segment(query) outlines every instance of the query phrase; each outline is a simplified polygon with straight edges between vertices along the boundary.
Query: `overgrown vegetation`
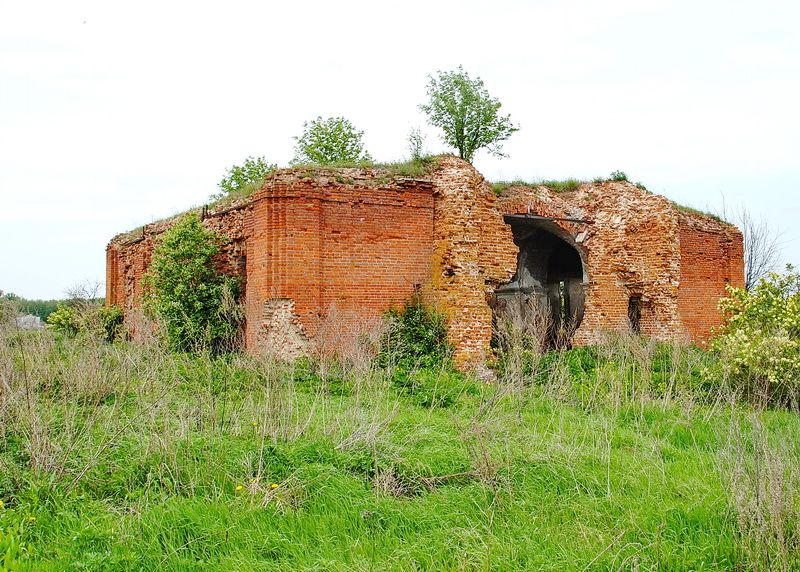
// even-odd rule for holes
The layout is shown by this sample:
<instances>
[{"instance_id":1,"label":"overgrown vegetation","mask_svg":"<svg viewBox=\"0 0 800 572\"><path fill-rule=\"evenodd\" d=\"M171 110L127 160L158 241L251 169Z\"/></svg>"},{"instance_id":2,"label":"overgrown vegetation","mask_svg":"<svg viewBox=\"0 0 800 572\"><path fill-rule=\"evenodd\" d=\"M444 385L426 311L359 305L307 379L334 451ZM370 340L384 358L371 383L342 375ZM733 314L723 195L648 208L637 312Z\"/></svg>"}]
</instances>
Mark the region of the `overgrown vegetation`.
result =
<instances>
[{"instance_id":1,"label":"overgrown vegetation","mask_svg":"<svg viewBox=\"0 0 800 572\"><path fill-rule=\"evenodd\" d=\"M420 294L415 294L400 308L391 310L386 314L387 326L381 339L378 363L385 369L397 391L411 398L418 406L430 408L451 406L460 394L474 386L474 380L468 380L462 373L455 371L451 358L453 349L448 341L445 316L426 304Z\"/></svg>"},{"instance_id":2,"label":"overgrown vegetation","mask_svg":"<svg viewBox=\"0 0 800 572\"><path fill-rule=\"evenodd\" d=\"M386 171L385 182L390 182L391 178L398 177L423 178L430 174L431 169L435 167L437 160L437 156L425 156L415 159L386 163L377 163L370 161L339 161L326 166L327 168L340 169L350 168L373 169L382 169ZM308 164L299 164L294 167L302 172L306 168L308 176L317 176L319 172L318 165ZM343 173L336 182L343 183L349 182L347 178Z\"/></svg>"},{"instance_id":3,"label":"overgrown vegetation","mask_svg":"<svg viewBox=\"0 0 800 572\"><path fill-rule=\"evenodd\" d=\"M719 364L738 392L757 405L778 404L789 405L796 409L800 403L800 274L789 265L785 274L771 273L749 290L729 287L728 296L719 302L725 317L725 322L710 346L722 356Z\"/></svg>"},{"instance_id":4,"label":"overgrown vegetation","mask_svg":"<svg viewBox=\"0 0 800 572\"><path fill-rule=\"evenodd\" d=\"M146 306L151 317L159 320L170 348L176 351L196 351L209 350L216 352L234 349L239 331L240 315L235 300L239 286L233 278L221 274L214 268L214 257L219 251L219 237L211 231L204 228L198 216L193 212L181 218L167 230L154 250L152 260L145 279L147 290Z\"/></svg>"},{"instance_id":5,"label":"overgrown vegetation","mask_svg":"<svg viewBox=\"0 0 800 572\"><path fill-rule=\"evenodd\" d=\"M512 187L526 187L531 188L544 187L554 192L573 192L581 185L590 183L589 181L580 179L570 178L563 180L550 180L544 179L529 181L518 179L511 181L500 181L492 183L492 187L495 193L500 194L508 189ZM607 177L596 177L591 182L598 184L610 182L628 181L627 175L621 171L614 171ZM636 183L636 186L644 190L648 190L640 183Z\"/></svg>"},{"instance_id":6,"label":"overgrown vegetation","mask_svg":"<svg viewBox=\"0 0 800 572\"><path fill-rule=\"evenodd\" d=\"M545 353L538 341L508 334L500 346L495 379L487 382L452 369L444 318L416 296L391 314L375 335L361 334L331 362L326 351L290 364L250 355L170 352L152 335L136 343L0 327L0 534L0 570L46 570L326 569L339 570L546 569L553 570L629 569L788 570L800 567L800 421L795 411L748 408L715 355L679 344L662 344L634 335L613 335L597 346ZM333 323L330 336L342 336Z\"/></svg>"},{"instance_id":7,"label":"overgrown vegetation","mask_svg":"<svg viewBox=\"0 0 800 572\"><path fill-rule=\"evenodd\" d=\"M679 210L685 212L692 214L710 218L719 222L725 222L719 215L710 212L695 208L675 202L676 201L671 201L674 207Z\"/></svg>"},{"instance_id":8,"label":"overgrown vegetation","mask_svg":"<svg viewBox=\"0 0 800 572\"><path fill-rule=\"evenodd\" d=\"M387 314L389 325L383 340L381 350L382 363L405 369L414 369L422 367L440 367L448 364L452 349L447 338L446 318L426 303L420 294L414 294L399 308L390 310Z\"/></svg>"},{"instance_id":9,"label":"overgrown vegetation","mask_svg":"<svg viewBox=\"0 0 800 572\"><path fill-rule=\"evenodd\" d=\"M343 117L330 117L324 120L319 116L315 119L304 123L302 134L296 138L295 154L292 165L308 164L328 166L343 162L370 162L371 158L363 143L363 132L356 129L349 120Z\"/></svg>"},{"instance_id":10,"label":"overgrown vegetation","mask_svg":"<svg viewBox=\"0 0 800 572\"><path fill-rule=\"evenodd\" d=\"M597 348L545 355L531 380L516 386L506 376L488 384L448 370L423 369L428 390L409 389L396 381L395 372L376 363L368 370L326 369L307 361L291 365L250 356L168 353L153 343L109 345L96 340L24 334L0 330L0 376L7 384L0 409L0 484L2 544L20 570L100 569L131 570L238 569L486 569L736 569L779 570L798 566L797 520L800 425L794 412L748 411L720 400L696 401L690 393L658 391L655 379L669 370L682 380L692 359L677 358L668 347L656 348L651 361L638 355L646 341L616 340ZM407 332L429 322L414 311ZM654 383L630 388L637 376L652 376ZM582 372L584 383L569 383L571 371Z\"/></svg>"},{"instance_id":11,"label":"overgrown vegetation","mask_svg":"<svg viewBox=\"0 0 800 572\"><path fill-rule=\"evenodd\" d=\"M219 200L249 196L263 185L266 175L278 168L276 164L268 163L264 156L254 157L250 156L246 158L243 164L231 166L218 184L220 192L211 196L211 200Z\"/></svg>"},{"instance_id":12,"label":"overgrown vegetation","mask_svg":"<svg viewBox=\"0 0 800 572\"><path fill-rule=\"evenodd\" d=\"M71 337L82 335L94 336L110 342L122 336L123 316L122 310L117 306L106 306L91 301L87 302L72 300L59 306L56 310L49 315L47 322L54 330Z\"/></svg>"},{"instance_id":13,"label":"overgrown vegetation","mask_svg":"<svg viewBox=\"0 0 800 572\"><path fill-rule=\"evenodd\" d=\"M573 191L577 189L579 185L587 182L571 178L563 181L550 180L530 181L526 181L521 179L517 179L512 181L499 181L491 183L493 189L496 194L500 194L512 187L523 187L532 188L545 187L555 192L564 192Z\"/></svg>"}]
</instances>

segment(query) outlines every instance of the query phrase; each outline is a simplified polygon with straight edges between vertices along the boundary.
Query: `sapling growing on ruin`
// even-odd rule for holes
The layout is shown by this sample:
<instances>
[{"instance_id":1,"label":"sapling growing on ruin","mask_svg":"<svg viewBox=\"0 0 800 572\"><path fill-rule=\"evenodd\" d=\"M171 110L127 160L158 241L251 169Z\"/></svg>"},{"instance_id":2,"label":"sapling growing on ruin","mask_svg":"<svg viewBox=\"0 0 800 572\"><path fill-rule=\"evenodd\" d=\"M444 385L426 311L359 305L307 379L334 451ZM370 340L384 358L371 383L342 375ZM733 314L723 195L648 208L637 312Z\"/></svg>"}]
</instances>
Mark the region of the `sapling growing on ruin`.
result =
<instances>
[{"instance_id":1,"label":"sapling growing on ruin","mask_svg":"<svg viewBox=\"0 0 800 572\"><path fill-rule=\"evenodd\" d=\"M241 165L234 165L227 170L226 174L218 184L220 192L211 197L216 200L235 195L247 195L256 190L262 185L267 174L276 169L278 165L266 162L266 158L262 156L256 157L248 156Z\"/></svg>"},{"instance_id":2,"label":"sapling growing on ruin","mask_svg":"<svg viewBox=\"0 0 800 572\"><path fill-rule=\"evenodd\" d=\"M371 162L371 157L365 148L362 140L364 132L356 129L349 120L343 117L332 117L325 119L319 116L315 119L303 124L303 133L296 139L295 154L292 164L302 164L330 165L339 163L362 162Z\"/></svg>"},{"instance_id":3,"label":"sapling growing on ruin","mask_svg":"<svg viewBox=\"0 0 800 572\"><path fill-rule=\"evenodd\" d=\"M503 158L502 143L520 128L510 121L510 115L499 115L501 104L496 98L491 97L479 76L472 80L460 65L456 71L439 71L436 77L430 75L427 87L428 103L418 106L427 116L430 124L441 129L445 143L457 149L461 158L471 162L478 149L485 149L493 155Z\"/></svg>"}]
</instances>

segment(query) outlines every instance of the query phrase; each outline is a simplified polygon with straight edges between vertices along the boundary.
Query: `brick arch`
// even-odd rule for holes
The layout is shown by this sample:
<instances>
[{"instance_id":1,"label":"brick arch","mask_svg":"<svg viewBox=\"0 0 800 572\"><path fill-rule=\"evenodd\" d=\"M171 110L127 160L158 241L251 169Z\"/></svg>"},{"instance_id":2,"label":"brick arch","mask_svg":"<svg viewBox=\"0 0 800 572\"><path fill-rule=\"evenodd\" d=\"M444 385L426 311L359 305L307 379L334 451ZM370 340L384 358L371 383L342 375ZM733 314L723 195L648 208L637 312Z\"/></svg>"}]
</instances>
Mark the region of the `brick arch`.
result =
<instances>
[{"instance_id":1,"label":"brick arch","mask_svg":"<svg viewBox=\"0 0 800 572\"><path fill-rule=\"evenodd\" d=\"M569 345L573 334L583 319L585 298L588 281L588 270L583 249L579 246L570 233L554 220L530 215L505 215L504 220L511 226L514 243L519 248L516 271L510 280L495 289L489 300L495 327L506 327L510 324L527 331L553 346Z\"/></svg>"}]
</instances>

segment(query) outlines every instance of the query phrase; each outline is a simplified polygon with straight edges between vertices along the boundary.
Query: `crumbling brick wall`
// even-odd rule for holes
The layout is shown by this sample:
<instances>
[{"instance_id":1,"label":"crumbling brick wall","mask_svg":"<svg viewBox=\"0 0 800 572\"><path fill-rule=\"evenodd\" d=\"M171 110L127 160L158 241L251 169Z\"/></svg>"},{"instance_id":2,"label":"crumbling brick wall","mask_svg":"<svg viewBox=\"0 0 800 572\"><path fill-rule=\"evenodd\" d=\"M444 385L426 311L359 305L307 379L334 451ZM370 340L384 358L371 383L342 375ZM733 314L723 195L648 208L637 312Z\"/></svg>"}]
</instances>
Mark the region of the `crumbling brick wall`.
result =
<instances>
[{"instance_id":1,"label":"crumbling brick wall","mask_svg":"<svg viewBox=\"0 0 800 572\"><path fill-rule=\"evenodd\" d=\"M678 217L681 263L681 275L677 299L682 322L693 340L702 344L708 340L712 328L721 325L722 316L716 309L718 300L726 294L726 286L740 287L744 286L743 249L742 235L736 228L707 216L679 211Z\"/></svg>"},{"instance_id":2,"label":"crumbling brick wall","mask_svg":"<svg viewBox=\"0 0 800 572\"><path fill-rule=\"evenodd\" d=\"M724 293L724 284L742 285L741 235L735 227L677 209L670 201L624 181L583 184L568 192L555 192L545 187L515 186L498 195L469 165L451 157L440 159L440 166L433 178L436 189L436 240L433 285L441 308L447 311L459 361L482 361L487 355L492 333L492 313L486 301L498 287L510 281L516 270L519 248L514 244L511 228L502 215L523 214L582 221L552 220L556 233L578 251L584 266L585 301L583 318L572 340L576 344L597 343L606 332L630 329L629 306L631 298L637 299L641 313L640 332L661 340L680 338L701 342L708 337L709 328L721 320L715 304ZM696 264L705 251L710 257L702 264Z\"/></svg>"},{"instance_id":3,"label":"crumbling brick wall","mask_svg":"<svg viewBox=\"0 0 800 572\"><path fill-rule=\"evenodd\" d=\"M127 316L140 307L144 290L143 280L149 266L153 251L161 234L175 222L178 217L172 218L146 225L136 230L116 236L108 245L106 251L106 303L119 306ZM220 252L215 258L215 266L218 271L241 278L242 285L246 290L246 261L244 248L248 237L246 230L245 220L249 218L252 207L249 201L239 201L214 210L198 209L205 227L217 233L220 238Z\"/></svg>"},{"instance_id":4,"label":"crumbling brick wall","mask_svg":"<svg viewBox=\"0 0 800 572\"><path fill-rule=\"evenodd\" d=\"M278 170L257 193L235 205L204 212L203 224L224 237L217 269L240 278L243 285L246 322L245 344L252 351L268 350L291 358L309 349L307 343L323 326L332 338L358 334L378 322L380 315L392 306L399 306L414 291L430 283L433 232L433 190L430 180L396 177L381 169ZM177 220L172 218L114 238L107 248L107 303L121 306L128 317L142 303L143 279L160 234ZM338 332L332 332L326 320L332 309L336 315Z\"/></svg>"},{"instance_id":5,"label":"crumbling brick wall","mask_svg":"<svg viewBox=\"0 0 800 572\"><path fill-rule=\"evenodd\" d=\"M517 270L518 245L504 215L535 215L546 218L541 227L573 248L580 260L583 318L572 340L579 344L597 342L606 330L628 330L630 301L634 297L641 313L640 332L661 339L687 337L702 342L721 318L715 306L727 283L739 287L743 281L741 233L735 228L697 214L680 211L666 199L625 182L586 183L564 193L543 187L517 186L498 194L468 162L444 155L425 178L400 178L383 169L300 169L275 171L256 194L235 204L204 212L204 224L225 237L216 264L220 270L239 277L245 287L246 347L252 351L269 350L290 358L310 350L310 339L342 339L371 325L388 308L401 304L414 290L422 290L448 318L450 336L459 364L480 363L488 357L494 318L489 302L497 289L510 281ZM158 237L175 219L149 225L112 240L107 249L107 301L130 313L141 303L142 281Z\"/></svg>"},{"instance_id":6,"label":"crumbling brick wall","mask_svg":"<svg viewBox=\"0 0 800 572\"><path fill-rule=\"evenodd\" d=\"M247 341L248 348L261 347L264 336L274 337L276 324L264 318L275 300L292 300L295 319L292 325L305 337L315 337L330 311L334 308L342 333L358 331L361 322L377 322L381 313L403 302L414 289L429 281L433 230L433 196L430 181L417 179L387 178L386 172L361 169L318 171L304 175L287 172L272 178L253 198L253 233L248 243Z\"/></svg>"}]
</instances>

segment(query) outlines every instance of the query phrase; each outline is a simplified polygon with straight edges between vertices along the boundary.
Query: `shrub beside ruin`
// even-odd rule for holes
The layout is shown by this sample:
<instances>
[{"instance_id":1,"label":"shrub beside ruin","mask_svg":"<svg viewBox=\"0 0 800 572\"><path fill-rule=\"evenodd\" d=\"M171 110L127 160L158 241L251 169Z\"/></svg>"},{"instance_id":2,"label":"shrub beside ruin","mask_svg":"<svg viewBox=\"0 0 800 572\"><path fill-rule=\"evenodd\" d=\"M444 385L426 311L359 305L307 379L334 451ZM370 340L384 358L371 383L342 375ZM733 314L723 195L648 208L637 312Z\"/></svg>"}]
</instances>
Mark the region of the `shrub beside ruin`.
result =
<instances>
[{"instance_id":1,"label":"shrub beside ruin","mask_svg":"<svg viewBox=\"0 0 800 572\"><path fill-rule=\"evenodd\" d=\"M720 307L726 320L709 346L721 355L719 366L725 379L729 379L737 391L750 400L763 405L770 404L797 405L800 395L800 275L790 265L785 274L772 273L749 291L741 288L728 288L729 296L720 300Z\"/></svg>"}]
</instances>

